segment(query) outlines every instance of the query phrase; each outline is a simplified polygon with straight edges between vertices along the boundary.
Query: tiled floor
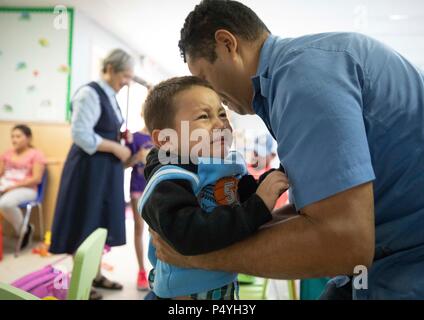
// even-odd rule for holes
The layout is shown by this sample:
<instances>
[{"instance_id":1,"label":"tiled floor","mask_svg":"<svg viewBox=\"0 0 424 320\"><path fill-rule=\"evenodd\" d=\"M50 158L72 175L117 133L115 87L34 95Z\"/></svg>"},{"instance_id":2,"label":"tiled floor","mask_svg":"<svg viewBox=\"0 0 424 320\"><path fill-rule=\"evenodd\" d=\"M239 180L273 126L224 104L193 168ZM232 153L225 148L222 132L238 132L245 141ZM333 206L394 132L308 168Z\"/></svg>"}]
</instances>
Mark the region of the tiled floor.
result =
<instances>
[{"instance_id":1,"label":"tiled floor","mask_svg":"<svg viewBox=\"0 0 424 320\"><path fill-rule=\"evenodd\" d=\"M126 224L127 232L127 244L120 247L115 247L103 257L102 264L103 264L102 271L105 276L112 280L120 282L124 287L123 291L100 290L105 300L139 300L144 298L147 292L140 292L136 290L136 280L138 269L135 253L133 236L134 232L134 223L131 214L127 214ZM44 257L31 253L31 249L24 250L16 259L13 254L13 250L14 240L4 238L4 259L0 263L0 281L9 283L29 273L37 270L48 264L59 261L58 265L65 270L72 270L72 258L64 255L56 255ZM284 300L288 299L288 293L287 282L283 280L270 280L268 287L267 298L273 300ZM148 235L147 228L145 225L144 236L144 249L147 254ZM146 257L145 260L146 269L150 270L151 266Z\"/></svg>"},{"instance_id":2,"label":"tiled floor","mask_svg":"<svg viewBox=\"0 0 424 320\"><path fill-rule=\"evenodd\" d=\"M138 268L133 241L134 222L132 218L126 218L127 238L127 244L120 247L115 247L108 253L103 258L102 262L103 266L102 271L105 276L112 280L120 282L125 288L120 291L115 291L99 289L105 300L111 299L116 300L138 300L143 299L147 292L137 292L136 285L136 281ZM58 265L66 270L72 270L72 258L64 255L53 255L48 257L44 257L31 253L31 249L24 250L18 257L14 257L13 252L13 248L15 239L10 239L4 238L4 257L0 264L0 281L9 283L29 273L37 270L48 264L59 261ZM145 227L144 238L144 246L147 253L147 243L148 237L147 230ZM146 267L150 270L151 266L145 258ZM35 242L32 247L36 246Z\"/></svg>"}]
</instances>

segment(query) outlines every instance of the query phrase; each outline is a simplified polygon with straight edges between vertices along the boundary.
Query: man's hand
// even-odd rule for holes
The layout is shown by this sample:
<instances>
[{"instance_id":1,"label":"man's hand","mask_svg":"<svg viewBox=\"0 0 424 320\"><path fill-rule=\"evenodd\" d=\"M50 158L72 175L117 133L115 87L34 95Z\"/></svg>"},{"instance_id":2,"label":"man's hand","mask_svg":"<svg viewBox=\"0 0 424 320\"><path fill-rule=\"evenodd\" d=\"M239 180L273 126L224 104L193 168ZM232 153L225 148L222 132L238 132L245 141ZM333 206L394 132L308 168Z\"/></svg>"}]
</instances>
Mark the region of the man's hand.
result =
<instances>
[{"instance_id":1,"label":"man's hand","mask_svg":"<svg viewBox=\"0 0 424 320\"><path fill-rule=\"evenodd\" d=\"M256 192L257 195L263 200L269 211L272 211L278 199L284 191L285 192L289 187L289 182L287 176L280 171L276 170L266 176L266 177L259 186Z\"/></svg>"},{"instance_id":2,"label":"man's hand","mask_svg":"<svg viewBox=\"0 0 424 320\"><path fill-rule=\"evenodd\" d=\"M161 238L159 234L158 234L149 227L149 231L152 237L152 243L156 250L156 255L158 259L164 262L181 267L188 268L192 267L190 264L190 256L184 256L180 254L176 251L167 243Z\"/></svg>"}]
</instances>

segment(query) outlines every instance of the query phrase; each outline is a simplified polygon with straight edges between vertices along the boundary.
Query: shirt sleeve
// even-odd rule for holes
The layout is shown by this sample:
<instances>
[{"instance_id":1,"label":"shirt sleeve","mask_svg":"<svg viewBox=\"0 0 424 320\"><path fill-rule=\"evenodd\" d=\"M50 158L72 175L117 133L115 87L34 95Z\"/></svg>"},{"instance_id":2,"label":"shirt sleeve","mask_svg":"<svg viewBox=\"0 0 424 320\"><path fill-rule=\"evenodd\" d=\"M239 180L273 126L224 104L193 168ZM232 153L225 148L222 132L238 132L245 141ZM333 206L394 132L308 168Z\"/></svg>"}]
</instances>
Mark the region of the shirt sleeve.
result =
<instances>
[{"instance_id":1,"label":"shirt sleeve","mask_svg":"<svg viewBox=\"0 0 424 320\"><path fill-rule=\"evenodd\" d=\"M100 117L101 113L100 100L96 92L92 88L85 86L77 92L72 101L73 112L72 117L72 138L75 144L91 155L95 153L99 144L102 142L102 138L93 130Z\"/></svg>"},{"instance_id":2,"label":"shirt sleeve","mask_svg":"<svg viewBox=\"0 0 424 320\"><path fill-rule=\"evenodd\" d=\"M47 162L47 160L43 153L39 150L35 150L34 156L33 158L33 162L45 165Z\"/></svg>"},{"instance_id":3,"label":"shirt sleeve","mask_svg":"<svg viewBox=\"0 0 424 320\"><path fill-rule=\"evenodd\" d=\"M258 184L254 177L251 175L243 175L239 181L238 186L238 193L240 201L241 202L243 202L247 200L252 194L256 193L257 187L258 189Z\"/></svg>"},{"instance_id":4,"label":"shirt sleeve","mask_svg":"<svg viewBox=\"0 0 424 320\"><path fill-rule=\"evenodd\" d=\"M4 161L4 163L5 165L8 160L9 162L11 158L13 153L12 149L10 149L6 151L0 155L0 160Z\"/></svg>"},{"instance_id":5,"label":"shirt sleeve","mask_svg":"<svg viewBox=\"0 0 424 320\"><path fill-rule=\"evenodd\" d=\"M271 220L271 214L261 199L255 193L240 205L232 206L218 206L211 212L207 212L201 209L188 181L184 180L167 180L159 183L155 188L143 207L142 216L149 226L154 230L177 251L184 255L192 255L201 254L224 248L251 235L263 224Z\"/></svg>"},{"instance_id":6,"label":"shirt sleeve","mask_svg":"<svg viewBox=\"0 0 424 320\"><path fill-rule=\"evenodd\" d=\"M362 94L365 76L360 65L347 53L308 48L294 56L289 63L285 64L273 75L272 89L275 93L270 115L272 128L276 134L278 143L278 155L291 183L291 190L295 205L298 210L306 206L346 190L375 179L363 116Z\"/></svg>"}]
</instances>

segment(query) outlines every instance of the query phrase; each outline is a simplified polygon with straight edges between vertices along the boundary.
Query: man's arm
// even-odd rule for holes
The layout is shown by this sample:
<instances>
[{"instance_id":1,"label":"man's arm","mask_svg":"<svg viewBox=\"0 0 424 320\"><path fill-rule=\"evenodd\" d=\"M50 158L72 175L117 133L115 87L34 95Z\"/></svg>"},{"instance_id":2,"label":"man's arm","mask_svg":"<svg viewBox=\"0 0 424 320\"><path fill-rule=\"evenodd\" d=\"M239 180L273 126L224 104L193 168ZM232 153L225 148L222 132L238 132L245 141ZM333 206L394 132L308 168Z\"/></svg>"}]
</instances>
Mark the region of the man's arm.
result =
<instances>
[{"instance_id":1,"label":"man's arm","mask_svg":"<svg viewBox=\"0 0 424 320\"><path fill-rule=\"evenodd\" d=\"M293 204L287 204L280 208L276 209L272 211L272 220L260 227L263 228L269 227L277 223L280 223L290 218L291 218L299 216L299 214L296 210Z\"/></svg>"},{"instance_id":2,"label":"man's arm","mask_svg":"<svg viewBox=\"0 0 424 320\"><path fill-rule=\"evenodd\" d=\"M153 234L157 257L166 262L181 266L243 273L272 278L289 279L309 278L345 274L352 274L355 266L360 265L371 266L374 254L374 205L372 183L366 183L347 190L303 208L297 216L271 227L263 229L251 237L227 248L204 255L184 257L176 253L159 238L157 234Z\"/></svg>"}]
</instances>

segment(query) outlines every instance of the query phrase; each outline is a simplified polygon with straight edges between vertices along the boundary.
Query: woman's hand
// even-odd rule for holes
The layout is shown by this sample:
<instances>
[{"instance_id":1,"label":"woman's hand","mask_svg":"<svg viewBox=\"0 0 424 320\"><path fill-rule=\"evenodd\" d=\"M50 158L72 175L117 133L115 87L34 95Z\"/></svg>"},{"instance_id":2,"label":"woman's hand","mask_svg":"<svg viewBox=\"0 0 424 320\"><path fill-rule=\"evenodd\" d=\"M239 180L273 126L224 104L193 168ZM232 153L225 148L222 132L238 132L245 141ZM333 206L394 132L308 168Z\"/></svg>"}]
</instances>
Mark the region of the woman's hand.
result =
<instances>
[{"instance_id":1,"label":"woman's hand","mask_svg":"<svg viewBox=\"0 0 424 320\"><path fill-rule=\"evenodd\" d=\"M17 186L10 186L6 188L0 193L3 194L4 194L17 188Z\"/></svg>"},{"instance_id":2,"label":"woman's hand","mask_svg":"<svg viewBox=\"0 0 424 320\"><path fill-rule=\"evenodd\" d=\"M124 163L131 157L131 150L127 147L116 143L116 145L114 149L113 154L118 158Z\"/></svg>"}]
</instances>

